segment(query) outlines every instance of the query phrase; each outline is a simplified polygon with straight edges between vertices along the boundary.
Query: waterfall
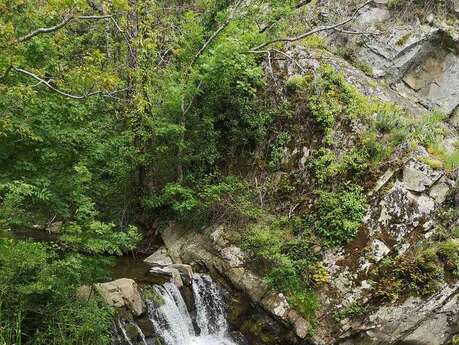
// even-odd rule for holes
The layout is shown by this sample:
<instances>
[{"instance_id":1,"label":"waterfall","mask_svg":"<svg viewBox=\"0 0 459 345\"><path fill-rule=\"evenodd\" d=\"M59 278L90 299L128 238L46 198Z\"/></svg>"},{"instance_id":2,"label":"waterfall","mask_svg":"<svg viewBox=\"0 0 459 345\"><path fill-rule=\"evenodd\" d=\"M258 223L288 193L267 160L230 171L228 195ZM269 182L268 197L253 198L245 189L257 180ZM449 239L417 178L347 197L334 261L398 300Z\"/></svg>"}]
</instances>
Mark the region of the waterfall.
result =
<instances>
[{"instance_id":1,"label":"waterfall","mask_svg":"<svg viewBox=\"0 0 459 345\"><path fill-rule=\"evenodd\" d=\"M124 326L124 322L120 320L118 320L118 325L125 340L128 344L129 345L133 345L133 344L127 334L127 332Z\"/></svg>"},{"instance_id":2,"label":"waterfall","mask_svg":"<svg viewBox=\"0 0 459 345\"><path fill-rule=\"evenodd\" d=\"M208 275L198 274L193 275L193 291L197 314L197 319L196 321L202 335L216 334L222 336L224 336L227 331L227 325L224 304L220 290Z\"/></svg>"},{"instance_id":3,"label":"waterfall","mask_svg":"<svg viewBox=\"0 0 459 345\"><path fill-rule=\"evenodd\" d=\"M228 329L225 312L225 306L221 292L217 286L209 276L201 274L193 274L193 292L195 301L196 313L196 332L193 326L193 322L186 305L179 290L174 284L168 283L161 286L154 286L155 292L161 296L164 302L159 306L147 301L149 317L153 325L155 332L161 339L164 345L237 345L228 335Z\"/></svg>"}]
</instances>

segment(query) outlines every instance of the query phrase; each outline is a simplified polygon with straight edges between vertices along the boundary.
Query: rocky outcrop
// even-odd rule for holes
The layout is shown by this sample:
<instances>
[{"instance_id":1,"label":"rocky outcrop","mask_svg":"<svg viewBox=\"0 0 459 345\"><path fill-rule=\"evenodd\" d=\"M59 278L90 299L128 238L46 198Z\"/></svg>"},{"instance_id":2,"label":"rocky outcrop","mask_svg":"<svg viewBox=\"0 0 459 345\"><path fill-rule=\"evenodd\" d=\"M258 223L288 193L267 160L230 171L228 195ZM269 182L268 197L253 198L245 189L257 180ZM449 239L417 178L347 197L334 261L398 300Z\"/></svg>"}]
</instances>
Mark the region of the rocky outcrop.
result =
<instances>
[{"instance_id":1,"label":"rocky outcrop","mask_svg":"<svg viewBox=\"0 0 459 345\"><path fill-rule=\"evenodd\" d=\"M350 332L342 335L339 344L348 345L398 344L441 345L446 344L453 336L459 332L459 302L458 298L459 284L454 284L450 285L446 284L440 289L438 293L427 299L416 298L412 297L408 299L401 305L394 305L382 307L369 316L367 323L358 326L359 331L354 333Z\"/></svg>"},{"instance_id":2,"label":"rocky outcrop","mask_svg":"<svg viewBox=\"0 0 459 345\"><path fill-rule=\"evenodd\" d=\"M324 253L323 264L331 282L317 291L321 306L317 316L320 321L312 338L308 338L310 327L309 322L292 309L284 295L270 291L256 271L249 268L247 254L225 238L225 228L221 226L212 227L198 234L173 224L162 234L167 251L174 261L202 267L221 278L231 291L240 293L249 300L254 309L259 310L273 322L282 328L284 343L310 341L316 344L331 344L339 342L347 344L444 344L456 330L456 321L452 314L457 306L440 301L456 301L454 285L447 285L434 297L428 300L430 307L425 306L426 299L410 298L400 306L386 304L376 308L375 312L366 311L370 318L363 322L356 322L346 318L337 323L333 319L334 312L354 304L365 305L370 299L374 284L369 273L389 256L402 254L414 247L420 240L432 237L437 222L436 214L456 185L457 173L445 171L428 164L430 156L426 149L420 146L413 150L401 145L396 164L391 164L368 190L369 206L361 229L356 239L346 246L333 249ZM271 78L292 78L307 71L314 73L323 60L343 73L345 79L365 95L396 103L418 117L424 115L428 107L423 102L419 103L417 96L401 94L399 89L383 83L379 83L349 63L331 53L291 45L286 53L289 58L273 62L268 66L275 71ZM296 147L285 154L291 165L304 167L304 157L309 154L308 148ZM406 61L394 70L402 78L411 68L414 60ZM257 328L252 325L237 325L249 333ZM411 51L414 55L422 53L422 49L414 45ZM439 329L429 330L435 323L429 320L438 320ZM422 337L430 331L432 337L423 342ZM451 130L448 135L452 138L457 137L457 131ZM406 315L407 310L416 314L412 319ZM400 333L391 338L390 333ZM441 340L431 341L434 337Z\"/></svg>"},{"instance_id":3,"label":"rocky outcrop","mask_svg":"<svg viewBox=\"0 0 459 345\"><path fill-rule=\"evenodd\" d=\"M250 339L259 338L254 341L262 341L266 343L269 332L273 332L269 337L276 340L282 333L281 339L292 344L298 343L302 339L306 338L310 330L309 322L292 309L283 294L274 292L268 289L262 278L258 276L245 267L245 261L246 255L237 247L229 243L224 236L224 228L220 226L207 229L204 233L198 234L182 228L175 224L171 224L161 235L169 253L175 262L184 262L208 270L215 276L220 277L222 281L234 294L241 293L249 298L254 310L243 316L248 319L253 318L255 314L262 312L277 323L277 327L271 327L269 331L264 328L265 335L253 334L258 327L240 326L250 333L245 335ZM241 309L247 312L246 308L233 306L233 309ZM237 299L233 299L230 303L238 303Z\"/></svg>"},{"instance_id":4,"label":"rocky outcrop","mask_svg":"<svg viewBox=\"0 0 459 345\"><path fill-rule=\"evenodd\" d=\"M347 35L339 32L325 34L328 46L332 49L344 48L352 52L352 59L369 67L374 77L383 79L389 83L394 90L429 109L439 109L448 114L452 114L459 104L459 27L456 20L443 18L432 13L424 18L413 18L404 21L397 18L396 10L391 10L388 1L375 1L363 9L357 21L351 24L354 30L360 32L369 32L369 35L361 35L351 38ZM351 11L344 1L333 2L333 7L325 0L320 9L331 16L334 8L344 6L344 11ZM455 11L456 6L455 1L450 1L451 12Z\"/></svg>"}]
</instances>

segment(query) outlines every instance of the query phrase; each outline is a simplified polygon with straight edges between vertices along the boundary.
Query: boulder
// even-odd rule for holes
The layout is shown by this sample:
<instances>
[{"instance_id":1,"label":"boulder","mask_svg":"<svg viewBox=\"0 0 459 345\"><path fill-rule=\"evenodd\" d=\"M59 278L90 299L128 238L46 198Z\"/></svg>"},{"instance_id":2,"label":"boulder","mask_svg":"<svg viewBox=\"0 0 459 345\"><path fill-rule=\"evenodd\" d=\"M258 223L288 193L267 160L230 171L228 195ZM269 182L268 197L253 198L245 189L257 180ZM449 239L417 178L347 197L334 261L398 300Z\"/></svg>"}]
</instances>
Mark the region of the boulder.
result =
<instances>
[{"instance_id":1,"label":"boulder","mask_svg":"<svg viewBox=\"0 0 459 345\"><path fill-rule=\"evenodd\" d=\"M221 256L222 255L223 259L225 259L231 267L240 267L244 265L245 260L246 256L244 252L238 247L234 246L224 247L220 252Z\"/></svg>"},{"instance_id":2,"label":"boulder","mask_svg":"<svg viewBox=\"0 0 459 345\"><path fill-rule=\"evenodd\" d=\"M132 312L134 315L139 316L145 312L146 308L145 304L142 298L136 282L131 279L123 278L114 281L100 284L96 284L96 288L100 293L108 305L120 309L126 309Z\"/></svg>"},{"instance_id":3,"label":"boulder","mask_svg":"<svg viewBox=\"0 0 459 345\"><path fill-rule=\"evenodd\" d=\"M172 282L180 289L183 285L183 281L179 270L170 266L166 267L152 267L149 272L154 275L167 278Z\"/></svg>"},{"instance_id":4,"label":"boulder","mask_svg":"<svg viewBox=\"0 0 459 345\"><path fill-rule=\"evenodd\" d=\"M191 265L183 264L171 264L173 265L169 265L168 268L176 269L180 273L182 280L183 280L189 285L191 285L193 277L193 271Z\"/></svg>"},{"instance_id":5,"label":"boulder","mask_svg":"<svg viewBox=\"0 0 459 345\"><path fill-rule=\"evenodd\" d=\"M421 97L425 98L435 107L450 115L459 104L459 56L446 50L438 49L433 52L419 64L409 70L407 74L403 77L403 81Z\"/></svg>"},{"instance_id":6,"label":"boulder","mask_svg":"<svg viewBox=\"0 0 459 345\"><path fill-rule=\"evenodd\" d=\"M281 319L287 322L290 309L290 307L286 298L282 293L268 293L261 301L261 305L267 310Z\"/></svg>"},{"instance_id":7,"label":"boulder","mask_svg":"<svg viewBox=\"0 0 459 345\"><path fill-rule=\"evenodd\" d=\"M365 218L365 222L369 229L370 236L374 236L380 233L384 230L390 237L398 243L401 243L404 238L416 228L426 223L429 217L435 209L436 205L434 200L425 194L420 195L416 195L410 192L406 187L405 183L396 180L395 184L386 194L379 203L378 207L371 208ZM414 189L415 184L411 185Z\"/></svg>"},{"instance_id":8,"label":"boulder","mask_svg":"<svg viewBox=\"0 0 459 345\"><path fill-rule=\"evenodd\" d=\"M447 178L444 177L438 182L430 189L429 196L433 198L436 202L440 204L444 202L451 188L450 184Z\"/></svg>"},{"instance_id":9,"label":"boulder","mask_svg":"<svg viewBox=\"0 0 459 345\"><path fill-rule=\"evenodd\" d=\"M371 252L370 256L375 262L379 262L381 260L390 252L390 248L383 242L377 239L374 239L371 244Z\"/></svg>"},{"instance_id":10,"label":"boulder","mask_svg":"<svg viewBox=\"0 0 459 345\"><path fill-rule=\"evenodd\" d=\"M167 251L166 248L162 247L145 259L144 262L152 266L157 267L165 267L170 265L174 263L173 262L171 258L167 255Z\"/></svg>"},{"instance_id":11,"label":"boulder","mask_svg":"<svg viewBox=\"0 0 459 345\"><path fill-rule=\"evenodd\" d=\"M370 193L370 196L382 189L381 188L385 186L394 175L395 171L391 169L388 169L377 181L374 188L373 189Z\"/></svg>"},{"instance_id":12,"label":"boulder","mask_svg":"<svg viewBox=\"0 0 459 345\"><path fill-rule=\"evenodd\" d=\"M243 268L233 268L220 273L226 276L231 282L235 286L240 290L247 294L253 302L260 302L263 297L267 292L268 288L261 278L257 276L249 271Z\"/></svg>"},{"instance_id":13,"label":"boulder","mask_svg":"<svg viewBox=\"0 0 459 345\"><path fill-rule=\"evenodd\" d=\"M288 318L291 323L292 323L294 327L295 333L300 339L305 339L309 334L310 329L310 325L308 321L302 317L296 312L294 310L290 310L288 314Z\"/></svg>"},{"instance_id":14,"label":"boulder","mask_svg":"<svg viewBox=\"0 0 459 345\"><path fill-rule=\"evenodd\" d=\"M405 188L411 191L418 192L422 192L429 188L437 181L442 177L443 173L439 171L435 171L433 170L425 164L419 162L414 160L410 160L405 166L403 172L403 181Z\"/></svg>"}]
</instances>

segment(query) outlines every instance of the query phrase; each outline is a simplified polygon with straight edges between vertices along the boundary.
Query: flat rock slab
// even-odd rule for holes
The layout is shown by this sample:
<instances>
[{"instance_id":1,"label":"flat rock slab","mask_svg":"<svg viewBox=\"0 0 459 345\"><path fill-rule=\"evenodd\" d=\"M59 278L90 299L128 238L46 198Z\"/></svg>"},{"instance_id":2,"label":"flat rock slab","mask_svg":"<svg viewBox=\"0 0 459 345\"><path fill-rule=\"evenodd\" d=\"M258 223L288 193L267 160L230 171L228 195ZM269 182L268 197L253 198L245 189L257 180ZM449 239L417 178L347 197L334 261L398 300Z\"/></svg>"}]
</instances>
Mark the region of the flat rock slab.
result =
<instances>
[{"instance_id":1,"label":"flat rock slab","mask_svg":"<svg viewBox=\"0 0 459 345\"><path fill-rule=\"evenodd\" d=\"M181 277L180 271L176 268L174 268L169 266L164 268L160 267L155 267L151 268L149 272L154 275L165 277L169 278L179 289L183 286L183 281Z\"/></svg>"},{"instance_id":2,"label":"flat rock slab","mask_svg":"<svg viewBox=\"0 0 459 345\"><path fill-rule=\"evenodd\" d=\"M168 265L174 264L173 263L172 259L168 256L166 248L162 247L145 259L144 262L152 266L163 267L170 266Z\"/></svg>"}]
</instances>

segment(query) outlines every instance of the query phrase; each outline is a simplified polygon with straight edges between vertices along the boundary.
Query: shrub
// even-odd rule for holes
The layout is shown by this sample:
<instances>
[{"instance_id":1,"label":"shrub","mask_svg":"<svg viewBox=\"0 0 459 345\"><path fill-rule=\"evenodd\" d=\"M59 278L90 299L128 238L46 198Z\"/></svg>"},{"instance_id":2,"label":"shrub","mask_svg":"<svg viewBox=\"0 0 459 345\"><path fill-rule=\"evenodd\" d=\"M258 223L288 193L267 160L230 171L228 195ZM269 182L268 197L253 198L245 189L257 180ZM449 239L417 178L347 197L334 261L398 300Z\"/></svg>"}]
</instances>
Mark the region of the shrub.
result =
<instances>
[{"instance_id":1,"label":"shrub","mask_svg":"<svg viewBox=\"0 0 459 345\"><path fill-rule=\"evenodd\" d=\"M98 299L87 301L78 300L75 293L77 287L105 278L103 272L109 263L106 259L88 258L77 255L70 255L62 256L48 245L22 241L0 240L0 343L41 345L50 344L75 345L108 345L110 341L109 331L112 317L111 310Z\"/></svg>"},{"instance_id":2,"label":"shrub","mask_svg":"<svg viewBox=\"0 0 459 345\"><path fill-rule=\"evenodd\" d=\"M347 318L355 318L364 315L365 311L365 310L361 304L357 302L354 302L350 304L351 305L341 307L337 310L334 315L334 319L338 322Z\"/></svg>"},{"instance_id":3,"label":"shrub","mask_svg":"<svg viewBox=\"0 0 459 345\"><path fill-rule=\"evenodd\" d=\"M320 183L329 182L333 179L342 178L344 177L350 179L356 178L368 168L369 157L365 149L353 148L351 150L337 153L334 152L330 149L321 147L312 157L310 164L314 175Z\"/></svg>"},{"instance_id":4,"label":"shrub","mask_svg":"<svg viewBox=\"0 0 459 345\"><path fill-rule=\"evenodd\" d=\"M310 227L324 241L324 245L328 247L345 244L355 236L361 224L367 205L366 200L361 187L351 187L340 191L334 192L321 191L317 192L318 196L314 203L313 212L306 217L306 227Z\"/></svg>"},{"instance_id":5,"label":"shrub","mask_svg":"<svg viewBox=\"0 0 459 345\"><path fill-rule=\"evenodd\" d=\"M264 279L270 287L282 292L286 295L289 302L303 315L311 320L314 318L314 313L318 306L317 301L312 290L313 281L311 280L312 274L304 274L308 268L317 267L317 273L320 269L320 274L315 277L320 281L323 277L323 270L318 266L313 263L317 260L314 256L306 241L294 237L292 226L294 222L290 222L284 218L279 220L269 221L251 226L242 243L242 248L253 252L256 257L264 260L269 265L263 265L268 268Z\"/></svg>"},{"instance_id":6,"label":"shrub","mask_svg":"<svg viewBox=\"0 0 459 345\"><path fill-rule=\"evenodd\" d=\"M426 248L394 258L383 259L381 266L377 269L376 274L380 277L374 291L374 296L383 300L390 301L394 301L405 294L412 294L424 296L432 294L437 288L439 283L443 278L443 269L437 256L436 251L432 248Z\"/></svg>"}]
</instances>

